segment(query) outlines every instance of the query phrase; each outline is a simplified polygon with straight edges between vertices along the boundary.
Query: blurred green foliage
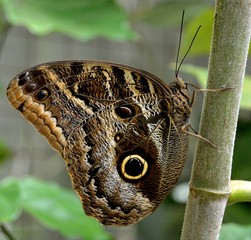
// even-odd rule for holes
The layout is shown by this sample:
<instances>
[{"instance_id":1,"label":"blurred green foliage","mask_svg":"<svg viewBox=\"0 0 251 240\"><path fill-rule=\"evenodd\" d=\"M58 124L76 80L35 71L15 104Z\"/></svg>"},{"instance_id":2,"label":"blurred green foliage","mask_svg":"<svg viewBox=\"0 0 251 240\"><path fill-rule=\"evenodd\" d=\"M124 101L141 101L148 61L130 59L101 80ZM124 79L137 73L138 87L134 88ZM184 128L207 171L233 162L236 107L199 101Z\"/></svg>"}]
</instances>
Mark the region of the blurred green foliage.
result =
<instances>
[{"instance_id":1,"label":"blurred green foliage","mask_svg":"<svg viewBox=\"0 0 251 240\"><path fill-rule=\"evenodd\" d=\"M63 235L67 237L82 237L87 240L110 240L111 236L105 231L101 224L96 221L95 219L87 217L84 213L79 200L73 192L65 189L54 183L46 182L33 178L27 178L29 177L20 179L8 178L0 182L0 222L10 222L14 221L19 217L21 212L24 211L30 214L42 224L50 228L58 231Z\"/></svg>"},{"instance_id":2,"label":"blurred green foliage","mask_svg":"<svg viewBox=\"0 0 251 240\"><path fill-rule=\"evenodd\" d=\"M11 222L17 219L20 214L21 210L20 209L20 193L19 188L17 182L11 181L6 180L1 182L0 183L0 222Z\"/></svg>"},{"instance_id":3,"label":"blurred green foliage","mask_svg":"<svg viewBox=\"0 0 251 240\"><path fill-rule=\"evenodd\" d=\"M219 240L250 240L251 238L251 225L245 226L243 226L235 224L231 223L233 224L226 224L222 227L220 236Z\"/></svg>"},{"instance_id":4,"label":"blurred green foliage","mask_svg":"<svg viewBox=\"0 0 251 240\"><path fill-rule=\"evenodd\" d=\"M6 144L3 139L0 138L0 164L2 163L9 158L12 154L11 150L9 148Z\"/></svg>"},{"instance_id":5,"label":"blurred green foliage","mask_svg":"<svg viewBox=\"0 0 251 240\"><path fill-rule=\"evenodd\" d=\"M89 40L98 37L104 37L116 40L131 40L136 38L137 34L131 29L129 20L125 12L114 0L76 0L72 1L66 0L45 0L41 1L33 0L26 1L22 0L1 0L2 5L6 17L9 22L10 23L17 26L24 26L32 33L40 35L44 35L53 32L60 32L79 40Z\"/></svg>"},{"instance_id":6,"label":"blurred green foliage","mask_svg":"<svg viewBox=\"0 0 251 240\"><path fill-rule=\"evenodd\" d=\"M179 25L181 17L181 10L185 8L186 14L185 23L189 19L199 16L202 12L206 11L213 6L210 1L198 0L189 0L191 1L183 0L167 0L165 1L161 1L157 3L153 6L149 8L144 8L140 9L132 14L133 21L139 21L152 26L156 28L162 29L167 27L171 27ZM198 27L201 23L195 26Z\"/></svg>"}]
</instances>

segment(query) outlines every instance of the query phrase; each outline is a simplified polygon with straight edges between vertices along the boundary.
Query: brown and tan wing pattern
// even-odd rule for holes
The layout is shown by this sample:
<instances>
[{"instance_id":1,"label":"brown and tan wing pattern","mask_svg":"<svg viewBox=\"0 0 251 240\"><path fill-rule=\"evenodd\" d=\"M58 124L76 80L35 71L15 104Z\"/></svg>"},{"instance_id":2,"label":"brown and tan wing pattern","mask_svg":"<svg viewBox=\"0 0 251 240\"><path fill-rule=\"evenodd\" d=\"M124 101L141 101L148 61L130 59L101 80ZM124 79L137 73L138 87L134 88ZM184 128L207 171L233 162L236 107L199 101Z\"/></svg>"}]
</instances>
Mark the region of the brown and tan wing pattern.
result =
<instances>
[{"instance_id":1,"label":"brown and tan wing pattern","mask_svg":"<svg viewBox=\"0 0 251 240\"><path fill-rule=\"evenodd\" d=\"M66 162L67 167L74 188L80 197L86 214L95 217L104 224L128 225L134 223L153 212L177 181L181 172L186 157L188 140L187 134L181 130L188 120L190 113L191 98L186 85L180 78L168 85L164 84L160 79L145 71L118 64L94 61L66 61L42 64L29 69L16 76L10 83L7 90L7 95L10 102L24 117L34 125L37 129L62 156Z\"/></svg>"}]
</instances>

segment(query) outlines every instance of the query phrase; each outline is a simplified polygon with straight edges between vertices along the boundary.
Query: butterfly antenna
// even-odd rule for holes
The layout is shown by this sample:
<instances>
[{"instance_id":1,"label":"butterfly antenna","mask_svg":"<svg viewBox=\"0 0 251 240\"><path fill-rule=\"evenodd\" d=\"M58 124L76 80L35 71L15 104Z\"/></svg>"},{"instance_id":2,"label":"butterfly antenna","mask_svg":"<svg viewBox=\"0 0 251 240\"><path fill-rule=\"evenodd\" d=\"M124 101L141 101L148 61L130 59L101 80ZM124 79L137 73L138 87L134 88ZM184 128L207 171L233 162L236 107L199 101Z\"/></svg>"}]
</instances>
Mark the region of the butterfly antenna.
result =
<instances>
[{"instance_id":1,"label":"butterfly antenna","mask_svg":"<svg viewBox=\"0 0 251 240\"><path fill-rule=\"evenodd\" d=\"M183 28L184 22L184 18L185 10L183 10L182 15L180 29L180 33L179 37L178 46L176 58L175 73L175 75L176 79L177 79L180 66L180 64L178 68L178 63L180 50L182 37Z\"/></svg>"},{"instance_id":2,"label":"butterfly antenna","mask_svg":"<svg viewBox=\"0 0 251 240\"><path fill-rule=\"evenodd\" d=\"M183 9L182 16L180 30L179 42L178 47L176 59L175 74L176 80L178 77L178 75L180 68L188 54L191 48L198 33L201 27L201 25L197 28L196 33L195 33L193 38L186 52L179 65L178 66L178 61L179 57L180 49L181 44L182 36L184 21L184 15L185 11Z\"/></svg>"}]
</instances>

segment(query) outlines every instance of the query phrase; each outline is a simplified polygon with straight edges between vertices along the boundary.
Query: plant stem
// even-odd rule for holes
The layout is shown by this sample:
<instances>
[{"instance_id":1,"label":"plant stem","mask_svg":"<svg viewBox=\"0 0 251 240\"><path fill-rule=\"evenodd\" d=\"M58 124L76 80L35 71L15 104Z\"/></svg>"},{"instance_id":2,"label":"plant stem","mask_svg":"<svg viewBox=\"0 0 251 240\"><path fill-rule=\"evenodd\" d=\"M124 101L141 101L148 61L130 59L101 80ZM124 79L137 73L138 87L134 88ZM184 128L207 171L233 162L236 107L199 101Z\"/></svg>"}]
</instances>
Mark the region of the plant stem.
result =
<instances>
[{"instance_id":1,"label":"plant stem","mask_svg":"<svg viewBox=\"0 0 251 240\"><path fill-rule=\"evenodd\" d=\"M225 90L213 92L211 91L206 92L203 108L199 134L214 143L217 147L214 147L209 144L198 139L190 185L190 191L184 221L181 238L183 240L197 240L201 239L212 240L218 239L222 220L230 191L230 183L233 151L240 101L241 94L250 39L251 29L251 4L250 0L217 0L216 4L213 35L209 62L208 89L218 89L225 88Z\"/></svg>"},{"instance_id":2,"label":"plant stem","mask_svg":"<svg viewBox=\"0 0 251 240\"><path fill-rule=\"evenodd\" d=\"M228 199L228 205L233 204L239 202L251 202L251 183L250 181L232 180L231 183L231 193Z\"/></svg>"},{"instance_id":3,"label":"plant stem","mask_svg":"<svg viewBox=\"0 0 251 240\"><path fill-rule=\"evenodd\" d=\"M11 26L7 20L6 19L3 8L1 1L1 0L0 1L0 55L1 57L5 41L7 37L8 32Z\"/></svg>"},{"instance_id":4,"label":"plant stem","mask_svg":"<svg viewBox=\"0 0 251 240\"><path fill-rule=\"evenodd\" d=\"M2 231L9 240L15 240L15 238L3 223L2 225L1 223L0 227Z\"/></svg>"}]
</instances>

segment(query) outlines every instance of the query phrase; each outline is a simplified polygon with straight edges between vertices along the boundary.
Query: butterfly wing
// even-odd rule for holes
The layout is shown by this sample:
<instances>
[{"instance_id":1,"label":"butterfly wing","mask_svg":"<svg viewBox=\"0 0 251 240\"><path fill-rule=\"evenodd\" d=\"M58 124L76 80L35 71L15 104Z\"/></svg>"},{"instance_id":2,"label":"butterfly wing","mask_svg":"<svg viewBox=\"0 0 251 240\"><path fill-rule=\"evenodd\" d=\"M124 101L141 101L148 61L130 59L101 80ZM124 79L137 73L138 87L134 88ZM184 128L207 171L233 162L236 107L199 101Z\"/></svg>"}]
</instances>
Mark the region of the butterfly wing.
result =
<instances>
[{"instance_id":1,"label":"butterfly wing","mask_svg":"<svg viewBox=\"0 0 251 240\"><path fill-rule=\"evenodd\" d=\"M188 142L187 135L180 130L189 117L186 113L178 112L183 118L177 122L173 116L175 112L176 89L164 84L161 80L147 72L122 65L103 62L88 61L68 62L54 62L40 65L25 71L12 80L7 91L8 99L13 106L44 135L53 148L59 152L66 162L73 186L80 197L86 214L95 217L104 224L127 225L136 222L147 215L153 212L177 181L182 169L186 155Z\"/></svg>"}]
</instances>

